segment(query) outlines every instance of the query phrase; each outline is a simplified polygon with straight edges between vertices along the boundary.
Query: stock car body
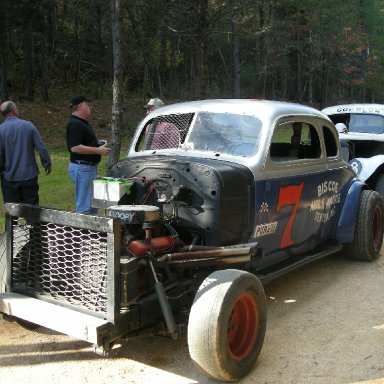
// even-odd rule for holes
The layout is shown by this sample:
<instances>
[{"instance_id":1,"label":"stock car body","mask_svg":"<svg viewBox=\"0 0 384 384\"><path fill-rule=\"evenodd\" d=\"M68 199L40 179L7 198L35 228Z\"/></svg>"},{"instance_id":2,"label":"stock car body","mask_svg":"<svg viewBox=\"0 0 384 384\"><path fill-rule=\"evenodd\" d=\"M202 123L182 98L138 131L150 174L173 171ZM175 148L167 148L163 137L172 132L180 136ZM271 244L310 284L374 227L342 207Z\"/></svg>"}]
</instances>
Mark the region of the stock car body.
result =
<instances>
[{"instance_id":1,"label":"stock car body","mask_svg":"<svg viewBox=\"0 0 384 384\"><path fill-rule=\"evenodd\" d=\"M159 108L147 115L138 126L126 158L115 164L111 170L113 181L130 181L129 191L114 197L107 191L93 200L94 206L105 210L105 216L92 216L14 204L6 205L7 265L7 291L0 296L0 312L30 321L79 337L94 344L97 351L106 353L118 339L150 331L178 338L186 328L190 355L197 368L215 379L229 381L238 380L252 369L264 342L267 317L263 284L307 263L344 250L349 258L371 262L380 256L383 234L383 199L377 192L370 190L343 158L337 131L330 119L315 109L296 104L258 100L205 100L175 104ZM26 303L31 303L33 311L24 310Z\"/></svg>"},{"instance_id":2,"label":"stock car body","mask_svg":"<svg viewBox=\"0 0 384 384\"><path fill-rule=\"evenodd\" d=\"M346 125L348 131L339 135L343 145L347 148L347 154L346 158L360 178L371 188L377 191L384 196L384 105L380 104L346 104L344 105L336 105L323 109L323 112L330 117L334 124L342 123Z\"/></svg>"}]
</instances>

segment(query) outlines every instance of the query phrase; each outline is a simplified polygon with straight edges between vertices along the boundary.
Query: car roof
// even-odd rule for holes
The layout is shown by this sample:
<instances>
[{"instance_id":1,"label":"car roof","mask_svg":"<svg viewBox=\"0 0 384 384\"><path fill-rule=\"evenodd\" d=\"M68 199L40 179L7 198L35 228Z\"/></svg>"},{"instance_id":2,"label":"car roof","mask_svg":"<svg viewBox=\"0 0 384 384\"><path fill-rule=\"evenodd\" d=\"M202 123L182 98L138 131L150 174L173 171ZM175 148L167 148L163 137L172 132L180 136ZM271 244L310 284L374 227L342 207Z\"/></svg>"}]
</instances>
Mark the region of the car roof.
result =
<instances>
[{"instance_id":1,"label":"car roof","mask_svg":"<svg viewBox=\"0 0 384 384\"><path fill-rule=\"evenodd\" d=\"M253 99L210 99L206 100L191 101L172 104L161 107L148 114L148 118L152 118L158 115L185 113L202 112L233 113L254 115L260 117L260 114L271 119L273 119L282 115L309 115L321 117L328 120L328 117L318 110L311 107L299 104L287 102Z\"/></svg>"},{"instance_id":2,"label":"car roof","mask_svg":"<svg viewBox=\"0 0 384 384\"><path fill-rule=\"evenodd\" d=\"M327 115L344 114L352 113L369 114L373 114L384 115L384 104L359 103L353 104L346 104L331 106L323 109L322 112Z\"/></svg>"},{"instance_id":3,"label":"car roof","mask_svg":"<svg viewBox=\"0 0 384 384\"><path fill-rule=\"evenodd\" d=\"M285 122L296 121L318 122L334 130L335 140L338 136L338 133L330 118L319 110L311 107L300 104L281 101L277 101L250 99L206 99L208 100L191 101L169 104L158 108L147 114L139 124L136 130L129 149L127 153L127 158L132 158L146 156L175 156L212 159L230 162L243 165L247 167L253 172L256 178L260 168L264 167L265 155L265 151L268 146L274 132L273 128L278 121ZM219 156L217 151L205 151L191 148L187 145L176 148L171 148L158 151L139 151L137 145L145 133L148 125L157 119L161 120L165 117L170 117L176 114L175 118L179 115L197 115L204 112L209 113L214 113L243 114L246 116L253 116L257 118L262 122L259 143L260 147L254 155L250 156L239 156L228 153L220 153ZM324 163L318 162L317 166L322 167Z\"/></svg>"}]
</instances>

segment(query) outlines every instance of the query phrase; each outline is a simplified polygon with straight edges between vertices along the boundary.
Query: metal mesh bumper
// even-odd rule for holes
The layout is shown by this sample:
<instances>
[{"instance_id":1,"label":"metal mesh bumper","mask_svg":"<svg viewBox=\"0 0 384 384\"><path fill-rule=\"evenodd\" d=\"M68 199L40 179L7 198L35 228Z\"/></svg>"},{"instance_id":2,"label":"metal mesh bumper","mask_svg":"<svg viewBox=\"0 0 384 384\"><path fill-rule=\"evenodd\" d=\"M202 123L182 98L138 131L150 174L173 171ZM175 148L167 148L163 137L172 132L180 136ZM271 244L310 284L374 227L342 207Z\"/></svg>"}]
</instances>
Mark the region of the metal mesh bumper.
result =
<instances>
[{"instance_id":1,"label":"metal mesh bumper","mask_svg":"<svg viewBox=\"0 0 384 384\"><path fill-rule=\"evenodd\" d=\"M6 250L5 243L5 232L4 232L0 234L0 294L4 292L5 292L6 276L6 255L5 248Z\"/></svg>"},{"instance_id":2,"label":"metal mesh bumper","mask_svg":"<svg viewBox=\"0 0 384 384\"><path fill-rule=\"evenodd\" d=\"M97 312L106 312L107 288L106 276L107 272L107 253L106 234L102 233L49 223L34 222L30 225L19 225L17 219L13 219L13 252L12 257L13 263L12 286L14 291L29 291L35 293L47 295L57 300L65 301L74 305L78 305Z\"/></svg>"},{"instance_id":3,"label":"metal mesh bumper","mask_svg":"<svg viewBox=\"0 0 384 384\"><path fill-rule=\"evenodd\" d=\"M117 285L115 269L117 269L119 252L115 252L115 241L114 228L117 224L113 220L102 217L83 215L17 204L7 204L6 238L7 266L7 290L69 307L113 321L117 312L115 296L117 291Z\"/></svg>"}]
</instances>

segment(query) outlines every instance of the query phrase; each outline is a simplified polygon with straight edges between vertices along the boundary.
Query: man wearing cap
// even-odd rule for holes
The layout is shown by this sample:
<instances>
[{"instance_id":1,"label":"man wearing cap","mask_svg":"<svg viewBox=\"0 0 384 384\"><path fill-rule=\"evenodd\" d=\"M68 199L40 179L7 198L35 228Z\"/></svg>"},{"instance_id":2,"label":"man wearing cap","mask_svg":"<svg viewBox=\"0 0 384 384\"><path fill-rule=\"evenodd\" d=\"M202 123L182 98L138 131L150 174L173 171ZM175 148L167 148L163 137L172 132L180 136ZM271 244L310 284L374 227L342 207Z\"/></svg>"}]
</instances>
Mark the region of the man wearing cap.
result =
<instances>
[{"instance_id":1,"label":"man wearing cap","mask_svg":"<svg viewBox=\"0 0 384 384\"><path fill-rule=\"evenodd\" d=\"M35 205L39 205L39 192L38 177L39 171L36 160L35 153L35 148L39 154L40 159L46 175L51 174L51 160L49 154L37 128L30 122L19 118L19 112L14 102L10 101L5 101L0 106L0 110L5 120L0 126L0 143L2 171L1 180L1 185L4 202L21 203Z\"/></svg>"},{"instance_id":2,"label":"man wearing cap","mask_svg":"<svg viewBox=\"0 0 384 384\"><path fill-rule=\"evenodd\" d=\"M157 98L151 98L148 103L142 107L142 108L146 110L146 114L148 114L155 109L165 105L163 101L161 99Z\"/></svg>"},{"instance_id":3,"label":"man wearing cap","mask_svg":"<svg viewBox=\"0 0 384 384\"><path fill-rule=\"evenodd\" d=\"M69 174L75 186L76 204L76 212L88 214L93 214L98 211L91 206L93 191L93 182L97 177L97 166L101 159L101 156L109 154L111 150L107 145L107 141L99 141L89 123L91 114L89 102L92 101L83 96L73 96L70 104L71 114L66 129L66 137L67 147L70 153Z\"/></svg>"},{"instance_id":4,"label":"man wearing cap","mask_svg":"<svg viewBox=\"0 0 384 384\"><path fill-rule=\"evenodd\" d=\"M170 122L164 121L150 121L145 129L145 136L144 149L155 149L178 148L180 144L180 134L179 130L176 125ZM142 108L146 109L146 114L147 114L160 107L165 105L161 99L157 98L153 98Z\"/></svg>"}]
</instances>

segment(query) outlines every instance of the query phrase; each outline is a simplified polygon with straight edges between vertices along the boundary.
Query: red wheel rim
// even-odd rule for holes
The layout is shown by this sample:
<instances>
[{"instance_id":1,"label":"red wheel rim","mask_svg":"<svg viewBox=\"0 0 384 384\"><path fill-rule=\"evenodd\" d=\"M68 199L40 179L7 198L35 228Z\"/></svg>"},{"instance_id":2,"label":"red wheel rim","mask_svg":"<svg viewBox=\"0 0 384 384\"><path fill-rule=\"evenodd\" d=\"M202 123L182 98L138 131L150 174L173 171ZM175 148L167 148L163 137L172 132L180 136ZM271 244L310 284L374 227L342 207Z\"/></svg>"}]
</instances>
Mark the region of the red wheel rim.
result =
<instances>
[{"instance_id":1,"label":"red wheel rim","mask_svg":"<svg viewBox=\"0 0 384 384\"><path fill-rule=\"evenodd\" d=\"M373 243L375 248L377 249L381 244L382 239L381 238L382 234L381 230L383 223L382 211L381 210L379 206L376 206L375 208L373 222L373 229L372 227L373 235Z\"/></svg>"},{"instance_id":2,"label":"red wheel rim","mask_svg":"<svg viewBox=\"0 0 384 384\"><path fill-rule=\"evenodd\" d=\"M232 308L228 324L227 333L228 350L231 357L236 361L240 361L249 356L253 349L256 341L258 331L259 315L258 309L254 299L250 294L246 293L239 297Z\"/></svg>"}]
</instances>

